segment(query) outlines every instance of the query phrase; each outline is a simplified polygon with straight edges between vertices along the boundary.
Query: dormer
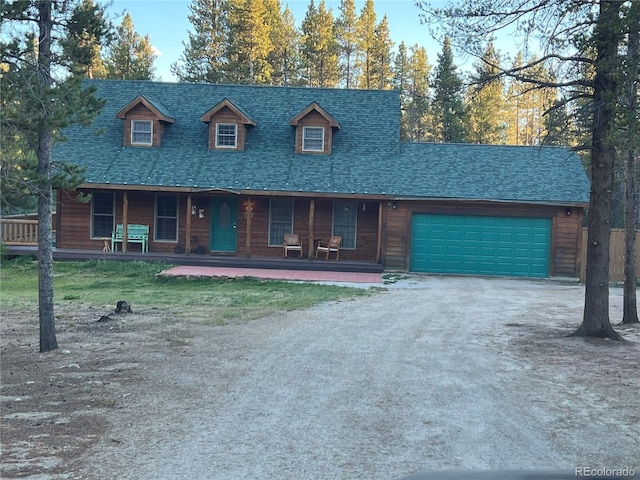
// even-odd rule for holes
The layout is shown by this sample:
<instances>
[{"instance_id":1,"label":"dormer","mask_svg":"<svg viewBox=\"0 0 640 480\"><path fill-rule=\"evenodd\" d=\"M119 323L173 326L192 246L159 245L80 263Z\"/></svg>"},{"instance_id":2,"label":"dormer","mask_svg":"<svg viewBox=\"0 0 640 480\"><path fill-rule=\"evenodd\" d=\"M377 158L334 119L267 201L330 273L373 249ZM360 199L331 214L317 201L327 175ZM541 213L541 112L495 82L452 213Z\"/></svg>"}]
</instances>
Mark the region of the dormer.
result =
<instances>
[{"instance_id":1,"label":"dormer","mask_svg":"<svg viewBox=\"0 0 640 480\"><path fill-rule=\"evenodd\" d=\"M124 120L123 137L123 146L149 147L156 147L160 145L167 126L174 123L175 119L163 105L140 94L116 114L117 118Z\"/></svg>"},{"instance_id":2,"label":"dormer","mask_svg":"<svg viewBox=\"0 0 640 480\"><path fill-rule=\"evenodd\" d=\"M317 103L313 102L289 121L289 124L296 129L295 140L295 152L305 154L331 154L333 130L341 128L339 122L333 117Z\"/></svg>"},{"instance_id":3,"label":"dormer","mask_svg":"<svg viewBox=\"0 0 640 480\"><path fill-rule=\"evenodd\" d=\"M246 142L247 130L248 126L256 126L256 122L245 112L239 107L229 100L225 98L220 102L201 116L201 121L209 125L208 146L209 150L244 151Z\"/></svg>"}]
</instances>

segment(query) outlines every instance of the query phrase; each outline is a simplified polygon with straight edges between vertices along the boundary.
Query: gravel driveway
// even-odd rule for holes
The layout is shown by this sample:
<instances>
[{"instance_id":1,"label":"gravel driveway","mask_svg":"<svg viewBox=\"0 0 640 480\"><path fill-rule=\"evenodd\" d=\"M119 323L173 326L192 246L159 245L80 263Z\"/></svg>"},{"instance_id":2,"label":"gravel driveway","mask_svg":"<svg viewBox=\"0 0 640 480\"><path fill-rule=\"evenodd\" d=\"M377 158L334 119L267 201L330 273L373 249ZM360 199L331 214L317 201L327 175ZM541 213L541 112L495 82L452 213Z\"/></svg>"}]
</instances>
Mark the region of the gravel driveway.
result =
<instances>
[{"instance_id":1,"label":"gravel driveway","mask_svg":"<svg viewBox=\"0 0 640 480\"><path fill-rule=\"evenodd\" d=\"M112 425L97 447L87 453L85 479L395 479L427 469L625 468L640 468L639 343L564 338L581 320L584 288L575 284L484 278L410 277L368 297L328 304L242 324L202 328L192 340L173 353L159 350L145 368L142 385L123 393L122 406L111 414ZM622 290L612 289L612 320L620 321ZM626 338L640 340L638 328L620 330Z\"/></svg>"}]
</instances>

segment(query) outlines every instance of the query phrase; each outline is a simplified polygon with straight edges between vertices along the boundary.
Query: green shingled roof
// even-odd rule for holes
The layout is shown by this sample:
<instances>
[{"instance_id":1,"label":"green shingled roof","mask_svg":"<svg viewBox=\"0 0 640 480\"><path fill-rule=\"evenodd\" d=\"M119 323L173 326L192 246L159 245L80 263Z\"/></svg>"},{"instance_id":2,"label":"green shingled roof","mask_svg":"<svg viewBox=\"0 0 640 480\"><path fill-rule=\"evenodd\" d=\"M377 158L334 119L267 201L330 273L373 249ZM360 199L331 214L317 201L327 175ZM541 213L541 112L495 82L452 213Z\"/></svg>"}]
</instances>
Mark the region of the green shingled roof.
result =
<instances>
[{"instance_id":1,"label":"green shingled roof","mask_svg":"<svg viewBox=\"0 0 640 480\"><path fill-rule=\"evenodd\" d=\"M410 143L400 143L400 106L398 92L359 90L217 85L98 80L86 83L97 87L97 94L108 102L90 128L73 126L64 132L69 141L57 144L53 158L87 166L86 184L139 185L158 187L176 187L243 191L331 193L338 195L363 194L418 198L441 198L533 202L583 203L589 200L589 183L578 156L564 148ZM123 123L115 114L138 95L143 95L175 118L175 123L167 126L161 146L155 148L122 147ZM257 126L248 129L245 152L208 150L207 125L199 120L201 116L226 98L257 122ZM317 103L340 124L340 130L334 130L332 155L294 154L295 129L287 122L313 102Z\"/></svg>"}]
</instances>

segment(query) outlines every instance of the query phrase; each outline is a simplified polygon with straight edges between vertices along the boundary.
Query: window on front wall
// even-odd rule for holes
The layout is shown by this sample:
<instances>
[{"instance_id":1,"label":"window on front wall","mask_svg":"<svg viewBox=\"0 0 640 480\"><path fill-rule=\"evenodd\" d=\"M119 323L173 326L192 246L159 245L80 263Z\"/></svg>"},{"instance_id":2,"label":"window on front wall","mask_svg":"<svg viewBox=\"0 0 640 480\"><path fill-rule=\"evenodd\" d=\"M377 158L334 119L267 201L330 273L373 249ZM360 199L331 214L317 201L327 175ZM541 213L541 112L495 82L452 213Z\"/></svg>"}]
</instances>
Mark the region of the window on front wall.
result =
<instances>
[{"instance_id":1,"label":"window on front wall","mask_svg":"<svg viewBox=\"0 0 640 480\"><path fill-rule=\"evenodd\" d=\"M131 141L132 145L152 145L152 138L153 122L145 120L132 120L131 125Z\"/></svg>"},{"instance_id":2,"label":"window on front wall","mask_svg":"<svg viewBox=\"0 0 640 480\"><path fill-rule=\"evenodd\" d=\"M354 201L334 201L333 216L332 235L341 236L342 240L341 247L348 249L356 249L356 235L357 213L357 203Z\"/></svg>"},{"instance_id":3,"label":"window on front wall","mask_svg":"<svg viewBox=\"0 0 640 480\"><path fill-rule=\"evenodd\" d=\"M270 216L269 239L269 246L282 246L285 234L292 233L293 231L293 199L281 199L273 198L270 202Z\"/></svg>"},{"instance_id":4,"label":"window on front wall","mask_svg":"<svg viewBox=\"0 0 640 480\"><path fill-rule=\"evenodd\" d=\"M91 213L91 237L94 238L111 237L112 232L114 229L114 194L107 192L96 192L92 194Z\"/></svg>"},{"instance_id":5,"label":"window on front wall","mask_svg":"<svg viewBox=\"0 0 640 480\"><path fill-rule=\"evenodd\" d=\"M320 152L324 150L324 127L303 127L303 151L311 151Z\"/></svg>"},{"instance_id":6,"label":"window on front wall","mask_svg":"<svg viewBox=\"0 0 640 480\"><path fill-rule=\"evenodd\" d=\"M216 147L221 148L237 148L237 124L224 124L220 123L216 125Z\"/></svg>"},{"instance_id":7,"label":"window on front wall","mask_svg":"<svg viewBox=\"0 0 640 480\"><path fill-rule=\"evenodd\" d=\"M177 241L178 217L178 207L177 196L173 195L156 195L155 222L155 240L162 241Z\"/></svg>"}]
</instances>

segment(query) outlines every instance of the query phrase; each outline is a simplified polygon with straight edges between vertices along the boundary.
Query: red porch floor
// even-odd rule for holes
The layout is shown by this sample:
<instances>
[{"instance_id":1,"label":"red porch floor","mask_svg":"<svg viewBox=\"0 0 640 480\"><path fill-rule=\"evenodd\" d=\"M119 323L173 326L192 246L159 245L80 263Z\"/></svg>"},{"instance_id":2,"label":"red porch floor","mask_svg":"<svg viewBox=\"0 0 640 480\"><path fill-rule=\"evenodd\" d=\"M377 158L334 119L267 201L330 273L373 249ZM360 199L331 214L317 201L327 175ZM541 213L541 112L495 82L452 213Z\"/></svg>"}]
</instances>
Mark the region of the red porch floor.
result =
<instances>
[{"instance_id":1,"label":"red porch floor","mask_svg":"<svg viewBox=\"0 0 640 480\"><path fill-rule=\"evenodd\" d=\"M182 276L238 277L245 277L262 278L297 281L345 282L350 283L382 283L382 274L378 273L324 271L293 270L258 268L218 267L194 266L178 266L165 271L161 275Z\"/></svg>"}]
</instances>

